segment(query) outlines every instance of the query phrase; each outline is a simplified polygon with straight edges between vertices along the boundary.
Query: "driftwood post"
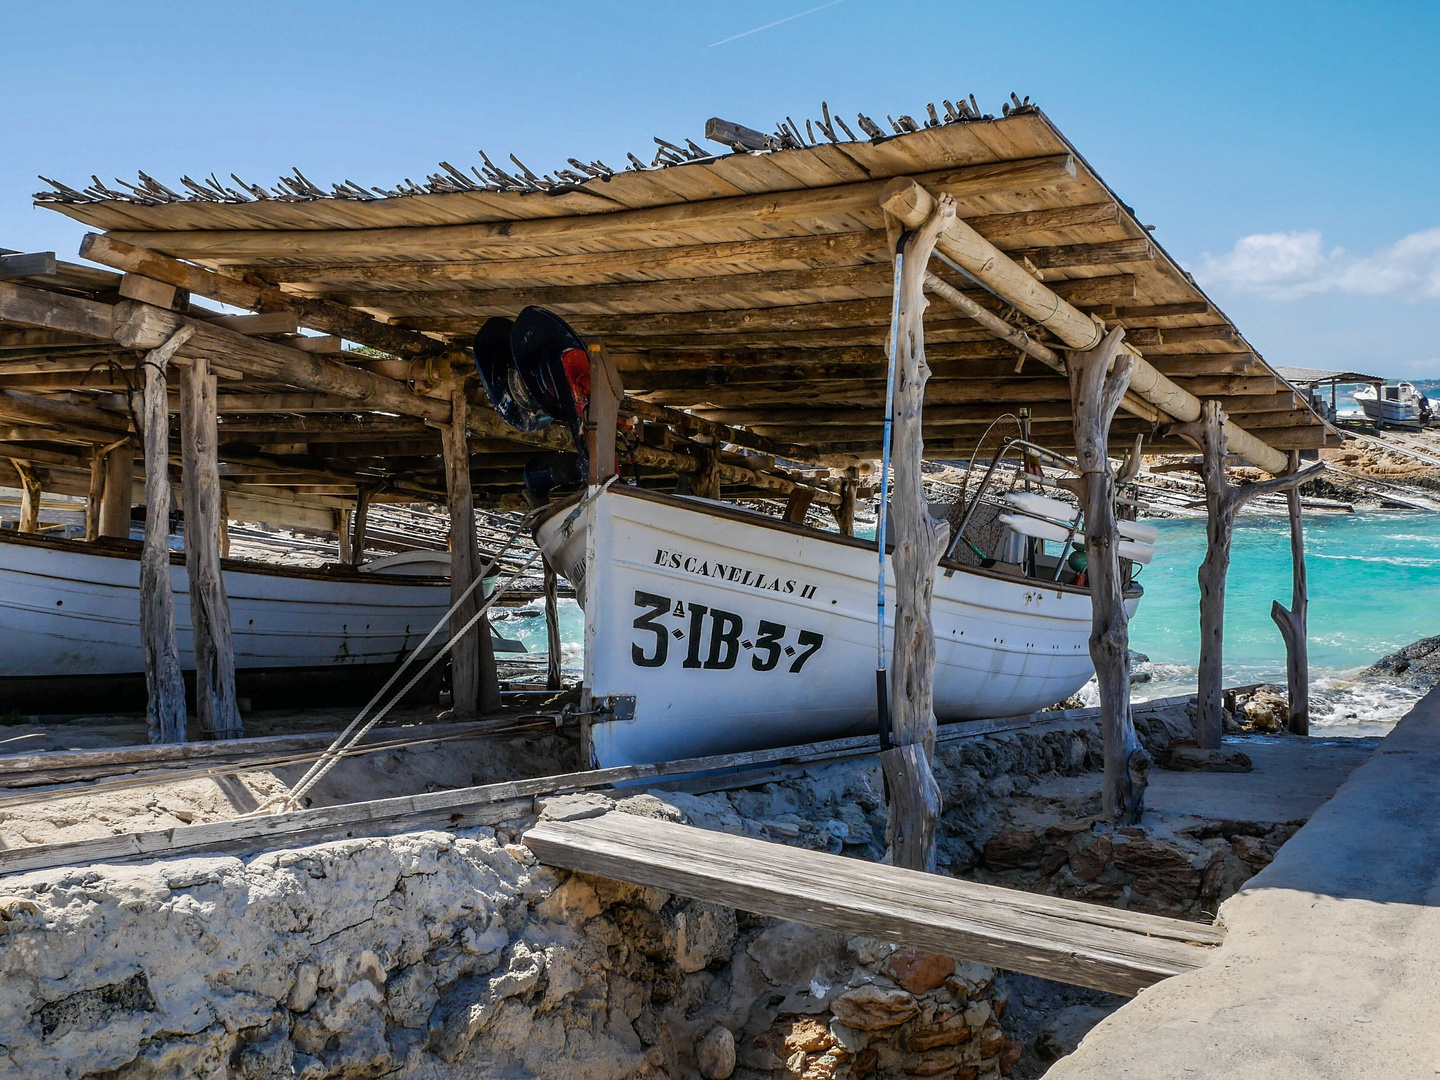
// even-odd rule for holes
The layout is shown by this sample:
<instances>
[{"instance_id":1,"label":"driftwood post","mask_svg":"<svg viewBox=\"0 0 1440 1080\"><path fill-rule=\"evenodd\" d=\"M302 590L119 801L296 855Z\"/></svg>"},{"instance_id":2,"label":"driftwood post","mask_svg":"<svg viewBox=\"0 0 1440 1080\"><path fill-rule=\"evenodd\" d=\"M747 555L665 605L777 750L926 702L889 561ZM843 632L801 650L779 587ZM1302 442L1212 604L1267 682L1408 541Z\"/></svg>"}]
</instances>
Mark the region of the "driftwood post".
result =
<instances>
[{"instance_id":1,"label":"driftwood post","mask_svg":"<svg viewBox=\"0 0 1440 1080\"><path fill-rule=\"evenodd\" d=\"M841 480L840 501L838 506L832 508L835 517L841 534L845 536L854 536L855 513L859 482L854 479L846 478Z\"/></svg>"},{"instance_id":2,"label":"driftwood post","mask_svg":"<svg viewBox=\"0 0 1440 1080\"><path fill-rule=\"evenodd\" d=\"M468 403L462 384L451 391L452 422L440 425L445 466L447 499L450 516L451 580L451 603L455 603L481 570L471 482L467 436ZM500 702L489 620L482 618L464 637L457 640L451 651L453 712L456 719L498 710ZM450 620L450 634L456 637L483 603L483 585L476 589ZM355 545L358 556L366 501L357 505Z\"/></svg>"},{"instance_id":3,"label":"driftwood post","mask_svg":"<svg viewBox=\"0 0 1440 1080\"><path fill-rule=\"evenodd\" d=\"M924 352L925 271L939 234L955 217L955 203L949 196L942 196L928 220L906 239L902 253L898 313L893 342L895 373L891 511L894 543L892 562L895 580L895 629L890 674L890 710L893 747L880 754L890 793L889 827L893 865L923 871L934 871L936 832L941 808L940 793L931 767L936 725L932 702L935 650L931 609L935 569L948 537L948 526L930 517L922 476L923 454L922 418L925 387L930 372ZM887 214L888 231L898 243L901 225Z\"/></svg>"},{"instance_id":4,"label":"driftwood post","mask_svg":"<svg viewBox=\"0 0 1440 1080\"><path fill-rule=\"evenodd\" d=\"M147 721L151 743L177 743L186 741L185 691L176 636L168 536L171 499L169 468L167 365L176 350L188 340L194 331L184 326L158 348L148 353L141 364L144 376L141 422L145 461L146 525L140 572L140 626L148 692Z\"/></svg>"},{"instance_id":5,"label":"driftwood post","mask_svg":"<svg viewBox=\"0 0 1440 1080\"><path fill-rule=\"evenodd\" d=\"M353 512L347 509L336 509L331 512L335 530L337 534L337 559L339 563L346 565L352 564L352 551L350 531Z\"/></svg>"},{"instance_id":6,"label":"driftwood post","mask_svg":"<svg viewBox=\"0 0 1440 1080\"><path fill-rule=\"evenodd\" d=\"M368 514L374 492L369 486L360 486L357 491L356 506L352 516L349 545L349 562L357 566L364 562L368 528Z\"/></svg>"},{"instance_id":7,"label":"driftwood post","mask_svg":"<svg viewBox=\"0 0 1440 1080\"><path fill-rule=\"evenodd\" d=\"M1298 485L1287 490L1292 562L1292 602L1288 610L1277 600L1272 603L1272 618L1276 623L1285 642L1287 659L1288 729L1294 735L1309 735L1309 696L1307 631L1308 613L1308 595L1301 499ZM1291 450L1290 472L1299 472L1299 452Z\"/></svg>"},{"instance_id":8,"label":"driftwood post","mask_svg":"<svg viewBox=\"0 0 1440 1080\"><path fill-rule=\"evenodd\" d=\"M99 536L129 538L133 490L134 450L128 441L106 452L105 458L104 484L99 517Z\"/></svg>"},{"instance_id":9,"label":"driftwood post","mask_svg":"<svg viewBox=\"0 0 1440 1080\"><path fill-rule=\"evenodd\" d=\"M544 597L547 635L547 690L558 691L562 686L562 647L558 608L558 574L547 560L544 564Z\"/></svg>"},{"instance_id":10,"label":"driftwood post","mask_svg":"<svg viewBox=\"0 0 1440 1080\"><path fill-rule=\"evenodd\" d=\"M1088 644L1098 681L1104 749L1103 812L1110 819L1136 825L1143 812L1149 760L1136 735L1131 714L1128 619L1124 604L1114 503L1115 478L1108 452L1110 424L1128 389L1132 366L1131 356L1119 353L1124 331L1115 328L1094 349L1071 354L1068 362L1074 417L1074 439L1081 476L1081 498L1085 516L1086 570L1092 601L1092 629Z\"/></svg>"},{"instance_id":11,"label":"driftwood post","mask_svg":"<svg viewBox=\"0 0 1440 1080\"><path fill-rule=\"evenodd\" d=\"M1201 474L1207 494L1207 550L1198 573L1200 592L1200 648L1198 680L1196 738L1201 749L1219 749L1223 731L1223 642L1225 594L1234 522L1241 508L1256 495L1297 488L1325 469L1321 462L1309 469L1255 483L1232 485L1226 475L1227 441L1224 428L1225 415L1218 401L1205 401L1200 420L1177 430L1201 446Z\"/></svg>"},{"instance_id":12,"label":"driftwood post","mask_svg":"<svg viewBox=\"0 0 1440 1080\"><path fill-rule=\"evenodd\" d=\"M18 531L24 534L38 534L40 505L42 497L42 486L29 462L18 460L12 460L12 464L19 478L22 493Z\"/></svg>"},{"instance_id":13,"label":"driftwood post","mask_svg":"<svg viewBox=\"0 0 1440 1080\"><path fill-rule=\"evenodd\" d=\"M105 483L105 451L102 445L94 444L91 451L89 482L85 507L85 539L89 542L95 541L100 535L101 508Z\"/></svg>"},{"instance_id":14,"label":"driftwood post","mask_svg":"<svg viewBox=\"0 0 1440 1080\"><path fill-rule=\"evenodd\" d=\"M181 450L185 547L196 670L196 703L199 726L220 741L244 736L236 697L234 649L230 611L221 569L222 499L218 469L217 385L206 358L196 358L181 372L180 401Z\"/></svg>"}]
</instances>

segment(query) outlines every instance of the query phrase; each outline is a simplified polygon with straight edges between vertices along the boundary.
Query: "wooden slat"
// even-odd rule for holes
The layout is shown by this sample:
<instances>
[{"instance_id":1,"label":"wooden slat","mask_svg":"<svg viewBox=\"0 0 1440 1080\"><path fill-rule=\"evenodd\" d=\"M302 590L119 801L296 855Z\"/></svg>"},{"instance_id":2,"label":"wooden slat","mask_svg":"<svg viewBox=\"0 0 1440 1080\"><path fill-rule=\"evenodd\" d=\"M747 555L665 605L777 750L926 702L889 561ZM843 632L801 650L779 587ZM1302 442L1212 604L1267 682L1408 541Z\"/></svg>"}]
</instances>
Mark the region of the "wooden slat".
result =
<instances>
[{"instance_id":1,"label":"wooden slat","mask_svg":"<svg viewBox=\"0 0 1440 1080\"><path fill-rule=\"evenodd\" d=\"M1201 968L1224 936L1213 927L957 880L616 812L580 821L540 821L523 839L545 864L651 887L760 914L797 921L845 934L857 934L1129 996L1164 978Z\"/></svg>"}]
</instances>

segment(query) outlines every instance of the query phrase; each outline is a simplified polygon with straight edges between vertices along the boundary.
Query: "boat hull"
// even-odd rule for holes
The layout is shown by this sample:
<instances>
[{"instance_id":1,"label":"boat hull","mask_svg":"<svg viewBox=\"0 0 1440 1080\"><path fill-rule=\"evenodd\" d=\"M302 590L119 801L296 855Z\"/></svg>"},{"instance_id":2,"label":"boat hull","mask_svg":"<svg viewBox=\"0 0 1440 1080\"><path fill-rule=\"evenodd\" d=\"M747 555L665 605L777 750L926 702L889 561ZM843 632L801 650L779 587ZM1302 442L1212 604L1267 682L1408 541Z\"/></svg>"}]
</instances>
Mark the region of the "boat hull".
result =
<instances>
[{"instance_id":1,"label":"boat hull","mask_svg":"<svg viewBox=\"0 0 1440 1080\"><path fill-rule=\"evenodd\" d=\"M144 668L139 629L139 559L129 552L101 552L66 543L5 538L0 541L0 698L46 684L46 680L71 679L79 686L103 686L103 679L142 676ZM445 581L369 576L250 571L227 567L224 573L234 635L236 668L242 672L311 672L341 668L373 671L391 666L415 648L448 608L449 588ZM182 668L193 672L194 657L188 578L183 565L171 565L177 636Z\"/></svg>"},{"instance_id":2,"label":"boat hull","mask_svg":"<svg viewBox=\"0 0 1440 1080\"><path fill-rule=\"evenodd\" d=\"M602 710L592 728L592 756L600 767L718 754L869 732L875 730L876 558L874 543L810 531L717 505L612 487L575 506L561 507L537 527L537 540L553 563L573 581L585 609L585 686ZM932 611L936 639L935 712L940 721L1013 715L1041 708L1073 694L1094 673L1087 649L1092 607L1086 591L972 568L940 568ZM887 654L893 642L894 588L887 595ZM605 704L620 700L620 719L606 719Z\"/></svg>"}]
</instances>

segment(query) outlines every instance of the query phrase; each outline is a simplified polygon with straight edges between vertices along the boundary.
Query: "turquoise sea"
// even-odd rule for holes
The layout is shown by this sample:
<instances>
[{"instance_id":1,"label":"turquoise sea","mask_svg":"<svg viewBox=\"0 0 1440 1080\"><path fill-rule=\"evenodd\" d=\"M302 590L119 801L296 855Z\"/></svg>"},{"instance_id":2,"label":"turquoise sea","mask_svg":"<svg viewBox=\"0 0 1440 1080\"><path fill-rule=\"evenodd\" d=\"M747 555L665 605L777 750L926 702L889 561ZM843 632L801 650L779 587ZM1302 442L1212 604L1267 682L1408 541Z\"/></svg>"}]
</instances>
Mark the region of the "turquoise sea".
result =
<instances>
[{"instance_id":1,"label":"turquoise sea","mask_svg":"<svg viewBox=\"0 0 1440 1080\"><path fill-rule=\"evenodd\" d=\"M1440 635L1440 514L1378 514L1308 516L1305 523L1309 592L1309 653L1315 698L1312 721L1342 733L1373 734L1397 720L1419 694L1378 681L1354 681L1357 672L1388 653L1426 636ZM1137 688L1137 697L1156 697L1194 691L1199 636L1197 571L1206 547L1204 521L1195 520L1160 521L1156 557L1140 576L1147 592L1131 625L1131 646L1155 662L1155 680ZM1235 531L1226 597L1225 684L1284 680L1284 647L1270 614L1273 599L1289 605L1291 586L1288 521L1281 517L1241 517Z\"/></svg>"},{"instance_id":2,"label":"turquoise sea","mask_svg":"<svg viewBox=\"0 0 1440 1080\"><path fill-rule=\"evenodd\" d=\"M1313 688L1312 723L1335 734L1381 734L1418 699L1418 691L1377 680L1356 680L1354 675L1380 657L1423 637L1440 635L1440 514L1388 514L1307 516L1306 525L1310 599L1309 646ZM1151 657L1154 679L1135 688L1139 700L1194 692L1198 651L1198 589L1196 573L1205 549L1204 522L1199 520L1160 520L1156 559L1140 575L1147 592L1131 625L1131 647ZM1244 517L1236 524L1227 592L1225 679L1227 685L1284 680L1284 645L1270 615L1271 600L1289 604L1291 587L1288 522L1282 517ZM523 641L538 662L545 650L544 618L538 605L508 613L496 622L501 634ZM561 601L563 666L568 676L580 676L584 617L574 601Z\"/></svg>"}]
</instances>

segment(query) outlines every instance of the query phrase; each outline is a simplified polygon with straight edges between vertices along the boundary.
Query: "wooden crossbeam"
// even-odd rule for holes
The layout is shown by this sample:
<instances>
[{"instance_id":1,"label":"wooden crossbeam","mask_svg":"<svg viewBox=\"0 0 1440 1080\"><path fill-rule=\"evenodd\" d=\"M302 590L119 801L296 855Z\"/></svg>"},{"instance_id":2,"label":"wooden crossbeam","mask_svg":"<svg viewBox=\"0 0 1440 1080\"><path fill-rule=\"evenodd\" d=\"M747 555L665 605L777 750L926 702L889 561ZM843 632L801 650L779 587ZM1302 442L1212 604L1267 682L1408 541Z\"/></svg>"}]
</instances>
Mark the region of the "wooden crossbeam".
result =
<instances>
[{"instance_id":1,"label":"wooden crossbeam","mask_svg":"<svg viewBox=\"0 0 1440 1080\"><path fill-rule=\"evenodd\" d=\"M56 252L34 252L25 253L0 254L0 280L20 277L54 275L57 267Z\"/></svg>"},{"instance_id":2,"label":"wooden crossbeam","mask_svg":"<svg viewBox=\"0 0 1440 1080\"><path fill-rule=\"evenodd\" d=\"M1202 968L1224 938L1222 932L1210 926L926 874L613 811L598 817L572 821L542 820L524 834L524 841L545 864L654 888L763 915L793 920L848 935L861 935L1114 993L1132 995L1164 978Z\"/></svg>"}]
</instances>

